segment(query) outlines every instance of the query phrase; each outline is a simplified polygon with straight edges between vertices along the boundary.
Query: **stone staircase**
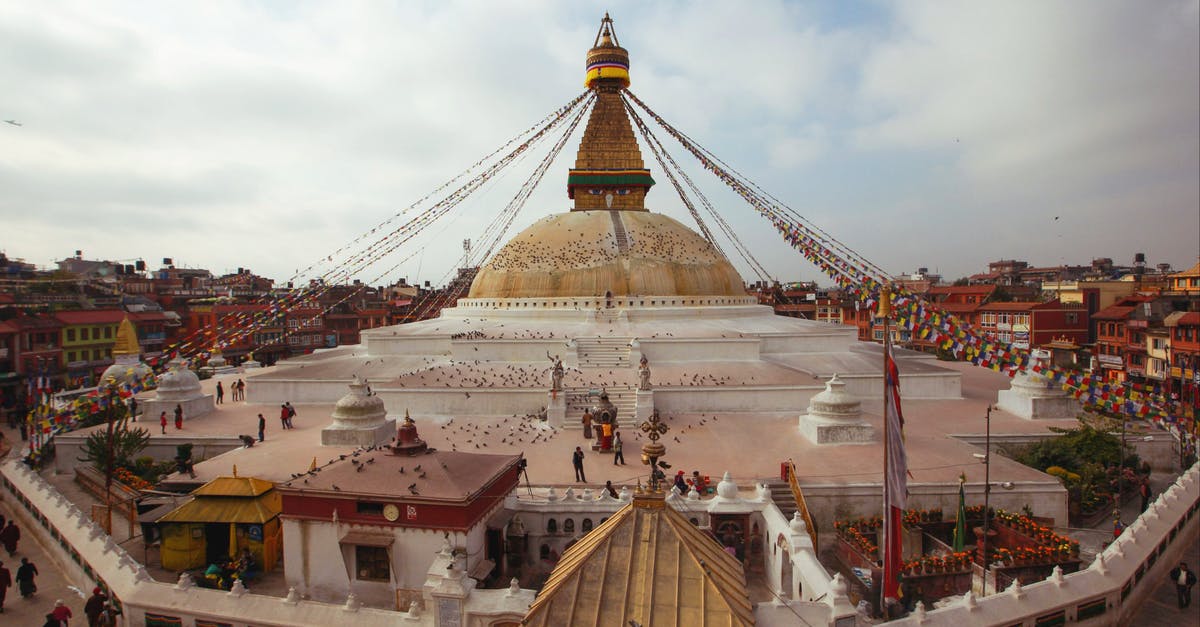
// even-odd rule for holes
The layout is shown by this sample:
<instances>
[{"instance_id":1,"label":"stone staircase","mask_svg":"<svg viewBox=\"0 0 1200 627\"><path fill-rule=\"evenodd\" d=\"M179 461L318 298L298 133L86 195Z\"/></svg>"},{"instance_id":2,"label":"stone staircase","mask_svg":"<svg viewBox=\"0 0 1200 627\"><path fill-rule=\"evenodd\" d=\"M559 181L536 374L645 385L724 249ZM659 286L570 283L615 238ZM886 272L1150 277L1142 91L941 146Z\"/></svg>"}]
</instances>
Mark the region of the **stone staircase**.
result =
<instances>
[{"instance_id":1,"label":"stone staircase","mask_svg":"<svg viewBox=\"0 0 1200 627\"><path fill-rule=\"evenodd\" d=\"M765 482L770 490L772 498L777 506L784 515L787 520L791 519L794 513L798 509L794 495L788 482L777 479L773 479Z\"/></svg>"},{"instance_id":2,"label":"stone staircase","mask_svg":"<svg viewBox=\"0 0 1200 627\"><path fill-rule=\"evenodd\" d=\"M631 367L630 355L633 338L617 337L596 337L588 338L584 337L575 339L577 354L580 368L603 368L614 369Z\"/></svg>"},{"instance_id":3,"label":"stone staircase","mask_svg":"<svg viewBox=\"0 0 1200 627\"><path fill-rule=\"evenodd\" d=\"M629 246L628 237L621 218L621 211L609 211L613 224L614 239L619 251L623 256L629 253Z\"/></svg>"},{"instance_id":4,"label":"stone staircase","mask_svg":"<svg viewBox=\"0 0 1200 627\"><path fill-rule=\"evenodd\" d=\"M569 387L564 390L566 397L566 418L564 422L564 428L570 430L582 430L582 424L580 420L585 410L592 406L594 399L589 399L588 393L591 388L583 387ZM633 425L636 407L636 389L632 387L612 387L604 389L609 394L609 399L617 409L618 425L627 429Z\"/></svg>"}]
</instances>

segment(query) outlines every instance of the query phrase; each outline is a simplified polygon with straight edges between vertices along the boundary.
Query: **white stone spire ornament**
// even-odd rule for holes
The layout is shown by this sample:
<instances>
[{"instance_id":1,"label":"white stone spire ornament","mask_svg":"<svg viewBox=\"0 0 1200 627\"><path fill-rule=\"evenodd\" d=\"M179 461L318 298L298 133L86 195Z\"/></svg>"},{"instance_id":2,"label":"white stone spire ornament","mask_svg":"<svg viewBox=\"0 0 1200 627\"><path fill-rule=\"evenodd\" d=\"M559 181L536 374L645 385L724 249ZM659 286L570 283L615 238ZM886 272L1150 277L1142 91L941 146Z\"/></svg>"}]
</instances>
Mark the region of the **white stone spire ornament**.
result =
<instances>
[{"instance_id":1,"label":"white stone spire ornament","mask_svg":"<svg viewBox=\"0 0 1200 627\"><path fill-rule=\"evenodd\" d=\"M825 390L812 397L806 414L799 417L799 424L802 434L815 444L824 444L868 443L874 441L874 428L867 422L862 419L861 402L857 397L847 391L845 382L835 373L831 379L827 381Z\"/></svg>"},{"instance_id":2,"label":"white stone spire ornament","mask_svg":"<svg viewBox=\"0 0 1200 627\"><path fill-rule=\"evenodd\" d=\"M367 394L367 385L356 376L350 384L348 393L337 402L331 417L333 422L322 430L322 445L354 445L364 447L371 447L387 443L395 430L395 419L387 419L385 406L381 397Z\"/></svg>"}]
</instances>

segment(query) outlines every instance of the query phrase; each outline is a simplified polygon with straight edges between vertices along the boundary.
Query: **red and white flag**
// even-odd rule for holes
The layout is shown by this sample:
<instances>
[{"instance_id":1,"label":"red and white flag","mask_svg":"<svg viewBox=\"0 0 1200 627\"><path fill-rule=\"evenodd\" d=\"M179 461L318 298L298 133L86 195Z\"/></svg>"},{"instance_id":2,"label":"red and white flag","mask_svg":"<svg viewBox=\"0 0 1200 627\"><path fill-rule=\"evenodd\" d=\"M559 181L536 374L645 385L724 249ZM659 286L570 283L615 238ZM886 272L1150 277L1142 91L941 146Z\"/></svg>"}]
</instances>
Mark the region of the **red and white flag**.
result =
<instances>
[{"instance_id":1,"label":"red and white flag","mask_svg":"<svg viewBox=\"0 0 1200 627\"><path fill-rule=\"evenodd\" d=\"M882 548L884 553L883 588L881 599L899 598L899 576L902 560L902 521L907 495L907 460L903 435L903 417L901 409L898 369L893 358L890 337L885 333L884 347L885 369L885 406L887 461L884 478L884 519Z\"/></svg>"}]
</instances>

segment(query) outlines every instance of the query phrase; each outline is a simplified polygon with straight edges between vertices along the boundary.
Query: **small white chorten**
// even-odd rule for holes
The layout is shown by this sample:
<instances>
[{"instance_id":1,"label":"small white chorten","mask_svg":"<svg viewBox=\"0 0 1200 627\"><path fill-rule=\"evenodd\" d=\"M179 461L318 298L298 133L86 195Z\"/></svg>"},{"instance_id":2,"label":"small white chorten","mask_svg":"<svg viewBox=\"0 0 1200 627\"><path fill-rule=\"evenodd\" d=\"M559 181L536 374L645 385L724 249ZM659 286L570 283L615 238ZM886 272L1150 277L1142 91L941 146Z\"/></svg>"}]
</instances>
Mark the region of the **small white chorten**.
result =
<instances>
[{"instance_id":1,"label":"small white chorten","mask_svg":"<svg viewBox=\"0 0 1200 627\"><path fill-rule=\"evenodd\" d=\"M333 423L322 430L321 445L351 445L369 447L389 442L396 429L396 420L387 418L385 405L381 397L367 394L367 386L356 375L349 385L350 391L336 403L332 416Z\"/></svg>"},{"instance_id":2,"label":"small white chorten","mask_svg":"<svg viewBox=\"0 0 1200 627\"><path fill-rule=\"evenodd\" d=\"M158 377L156 396L143 402L144 414L152 420L157 418L161 412L166 412L169 420L173 420L175 407L182 406L184 421L215 411L214 394L204 394L198 376L187 367L187 361L181 358L176 358L169 363L170 369Z\"/></svg>"},{"instance_id":3,"label":"small white chorten","mask_svg":"<svg viewBox=\"0 0 1200 627\"><path fill-rule=\"evenodd\" d=\"M826 384L826 389L812 397L806 414L800 416L799 423L802 434L815 444L823 444L867 443L874 440L874 428L861 418L861 401L855 396L845 390L846 384L835 374Z\"/></svg>"}]
</instances>

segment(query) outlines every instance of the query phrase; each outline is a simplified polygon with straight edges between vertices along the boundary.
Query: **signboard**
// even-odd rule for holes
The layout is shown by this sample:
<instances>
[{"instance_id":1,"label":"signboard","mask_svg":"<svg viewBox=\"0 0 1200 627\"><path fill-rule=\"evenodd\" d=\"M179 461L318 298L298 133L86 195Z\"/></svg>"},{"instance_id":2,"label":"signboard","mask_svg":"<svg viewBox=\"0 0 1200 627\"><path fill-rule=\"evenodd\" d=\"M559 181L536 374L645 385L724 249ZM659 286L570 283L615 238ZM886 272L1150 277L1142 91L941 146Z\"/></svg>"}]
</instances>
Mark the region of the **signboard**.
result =
<instances>
[{"instance_id":1,"label":"signboard","mask_svg":"<svg viewBox=\"0 0 1200 627\"><path fill-rule=\"evenodd\" d=\"M1012 344L1013 348L1026 349L1030 348L1030 338L1029 327L1026 325L1012 325Z\"/></svg>"},{"instance_id":2,"label":"signboard","mask_svg":"<svg viewBox=\"0 0 1200 627\"><path fill-rule=\"evenodd\" d=\"M406 519L411 521L417 519L417 508L413 505L406 505Z\"/></svg>"}]
</instances>

